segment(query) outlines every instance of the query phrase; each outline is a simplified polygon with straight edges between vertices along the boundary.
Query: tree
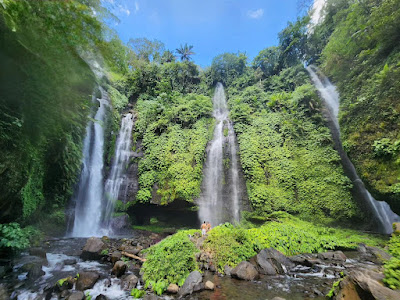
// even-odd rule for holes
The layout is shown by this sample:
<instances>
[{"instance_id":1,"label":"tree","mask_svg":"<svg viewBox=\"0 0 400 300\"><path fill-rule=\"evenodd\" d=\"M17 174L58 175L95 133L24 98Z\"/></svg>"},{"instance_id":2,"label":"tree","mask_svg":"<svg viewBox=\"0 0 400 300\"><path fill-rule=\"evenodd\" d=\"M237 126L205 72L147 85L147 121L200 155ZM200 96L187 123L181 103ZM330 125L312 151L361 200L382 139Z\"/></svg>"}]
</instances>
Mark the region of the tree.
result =
<instances>
[{"instance_id":1,"label":"tree","mask_svg":"<svg viewBox=\"0 0 400 300\"><path fill-rule=\"evenodd\" d=\"M189 56L196 54L192 51L193 47L192 45L187 45L187 43L186 42L184 46L180 45L180 48L177 48L176 51L180 56L181 61L188 61L192 58Z\"/></svg>"},{"instance_id":2,"label":"tree","mask_svg":"<svg viewBox=\"0 0 400 300\"><path fill-rule=\"evenodd\" d=\"M224 53L217 56L213 59L211 67L211 72L213 80L213 85L217 82L222 82L225 84L229 85L234 79L238 77L244 73L246 68L247 56L243 53L234 54L232 53Z\"/></svg>"},{"instance_id":3,"label":"tree","mask_svg":"<svg viewBox=\"0 0 400 300\"><path fill-rule=\"evenodd\" d=\"M287 27L279 33L279 46L281 50L281 56L283 63L285 67L289 67L295 65L301 61L305 59L307 36L307 26L309 22L310 16L306 16L298 19L295 23L289 22Z\"/></svg>"},{"instance_id":4,"label":"tree","mask_svg":"<svg viewBox=\"0 0 400 300\"><path fill-rule=\"evenodd\" d=\"M263 73L265 77L276 75L280 70L280 57L281 53L279 48L277 47L271 47L264 49L259 52L259 53L254 59L252 64L253 68L257 70L259 67Z\"/></svg>"},{"instance_id":5,"label":"tree","mask_svg":"<svg viewBox=\"0 0 400 300\"><path fill-rule=\"evenodd\" d=\"M176 57L175 56L170 50L165 50L161 58L161 63L166 63L175 62Z\"/></svg>"},{"instance_id":6,"label":"tree","mask_svg":"<svg viewBox=\"0 0 400 300\"><path fill-rule=\"evenodd\" d=\"M161 58L161 53L164 52L164 44L161 42L155 39L154 40L150 40L146 38L138 38L134 39L130 39L128 43L128 44L132 49L136 55L138 60L143 60L147 62L154 61L159 62Z\"/></svg>"}]
</instances>

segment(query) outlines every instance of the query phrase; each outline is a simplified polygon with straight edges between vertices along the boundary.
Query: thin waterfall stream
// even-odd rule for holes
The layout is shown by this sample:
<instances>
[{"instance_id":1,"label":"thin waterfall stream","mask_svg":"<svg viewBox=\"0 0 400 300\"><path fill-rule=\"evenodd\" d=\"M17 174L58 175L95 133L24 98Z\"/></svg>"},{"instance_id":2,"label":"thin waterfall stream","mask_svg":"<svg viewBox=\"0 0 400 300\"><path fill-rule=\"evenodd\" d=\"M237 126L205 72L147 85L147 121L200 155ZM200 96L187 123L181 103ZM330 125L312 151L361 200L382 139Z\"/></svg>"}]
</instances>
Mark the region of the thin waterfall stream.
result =
<instances>
[{"instance_id":1,"label":"thin waterfall stream","mask_svg":"<svg viewBox=\"0 0 400 300\"><path fill-rule=\"evenodd\" d=\"M310 75L312 82L320 94L323 102L328 111L328 120L332 124L329 124L332 134L335 146L341 158L342 163L346 173L353 183L354 187L354 191L358 198L362 200L367 206L369 211L373 214L375 221L379 227L377 231L384 233L389 234L393 231L391 223L400 221L400 217L392 211L390 207L385 201L376 201L365 187L364 184L358 175L354 166L348 157L342 146L340 138L340 129L338 120L339 106L339 95L335 87L320 71L316 66L311 65L306 68Z\"/></svg>"},{"instance_id":2,"label":"thin waterfall stream","mask_svg":"<svg viewBox=\"0 0 400 300\"><path fill-rule=\"evenodd\" d=\"M121 128L116 143L116 148L114 156L110 174L105 184L105 191L106 205L104 214L105 226L108 230L112 230L110 225L115 206L117 200L125 201L128 186L126 168L128 166L131 155L132 133L134 122L134 118L132 113L127 113L123 118L121 124Z\"/></svg>"},{"instance_id":3,"label":"thin waterfall stream","mask_svg":"<svg viewBox=\"0 0 400 300\"><path fill-rule=\"evenodd\" d=\"M90 121L86 128L86 135L84 140L83 155L83 166L78 186L74 200L76 204L74 222L71 236L78 237L96 236L100 235L102 211L102 204L104 184L103 171L104 163L103 159L104 147L104 131L103 124L105 120L106 112L106 106L110 105L108 96L105 90L100 87L101 97L93 100L99 102L99 106L94 117L94 121Z\"/></svg>"},{"instance_id":4,"label":"thin waterfall stream","mask_svg":"<svg viewBox=\"0 0 400 300\"><path fill-rule=\"evenodd\" d=\"M213 139L210 143L204 169L204 178L202 188L202 194L198 202L199 206L199 210L198 214L200 222L207 221L214 226L224 222L238 222L240 219L240 195L239 170L235 135L232 123L228 117L229 112L227 106L224 88L222 84L218 82L213 99L213 106L214 108L213 115L216 120Z\"/></svg>"}]
</instances>

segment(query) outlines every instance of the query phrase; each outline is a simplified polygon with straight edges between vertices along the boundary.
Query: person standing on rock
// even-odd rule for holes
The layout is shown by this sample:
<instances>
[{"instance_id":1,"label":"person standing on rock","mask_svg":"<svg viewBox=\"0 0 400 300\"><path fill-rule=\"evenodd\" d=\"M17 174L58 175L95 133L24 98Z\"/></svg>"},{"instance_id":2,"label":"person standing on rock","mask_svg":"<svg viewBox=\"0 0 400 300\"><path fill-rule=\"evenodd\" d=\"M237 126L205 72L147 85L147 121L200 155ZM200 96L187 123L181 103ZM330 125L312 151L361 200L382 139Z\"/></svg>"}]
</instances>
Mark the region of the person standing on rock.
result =
<instances>
[{"instance_id":1,"label":"person standing on rock","mask_svg":"<svg viewBox=\"0 0 400 300\"><path fill-rule=\"evenodd\" d=\"M207 231L207 225L205 220L201 226L202 237L203 236L205 236Z\"/></svg>"}]
</instances>

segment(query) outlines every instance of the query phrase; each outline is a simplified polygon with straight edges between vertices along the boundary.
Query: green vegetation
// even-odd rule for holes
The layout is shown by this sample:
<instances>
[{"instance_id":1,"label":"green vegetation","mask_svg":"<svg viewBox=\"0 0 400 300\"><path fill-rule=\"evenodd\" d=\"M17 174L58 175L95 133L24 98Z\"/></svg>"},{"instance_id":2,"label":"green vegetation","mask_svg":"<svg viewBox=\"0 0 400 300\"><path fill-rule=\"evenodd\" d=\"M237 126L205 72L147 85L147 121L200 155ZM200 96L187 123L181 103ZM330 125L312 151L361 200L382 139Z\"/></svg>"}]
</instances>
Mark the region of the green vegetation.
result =
<instances>
[{"instance_id":1,"label":"green vegetation","mask_svg":"<svg viewBox=\"0 0 400 300\"><path fill-rule=\"evenodd\" d=\"M400 45L399 41L400 23L400 2L395 0L336 1L330 0L327 5L326 12L327 16L321 24L316 27L308 42L310 60L318 62L322 67L323 71L336 83L341 96L341 110L340 121L343 143L360 176L376 198L389 202L396 212L400 214L400 156L399 145L400 137L398 127L400 120L400 105L398 99L400 88Z\"/></svg>"},{"instance_id":2,"label":"green vegetation","mask_svg":"<svg viewBox=\"0 0 400 300\"><path fill-rule=\"evenodd\" d=\"M30 245L29 238L29 229L22 229L18 223L11 223L7 224L0 224L0 249L5 249L11 251L21 250L26 248Z\"/></svg>"},{"instance_id":3,"label":"green vegetation","mask_svg":"<svg viewBox=\"0 0 400 300\"><path fill-rule=\"evenodd\" d=\"M160 204L166 204L177 199L185 200L191 202L199 195L202 176L205 148L212 135L213 123L211 116L212 107L211 98L202 95L190 94L184 95L176 94L170 95L162 94L156 98L141 96L137 103L138 119L135 125L138 137L142 137L142 144L145 156L139 161L139 181L140 189L137 194L136 199L141 202L146 202L151 200Z\"/></svg>"},{"instance_id":4,"label":"green vegetation","mask_svg":"<svg viewBox=\"0 0 400 300\"><path fill-rule=\"evenodd\" d=\"M173 283L182 286L184 282L190 273L191 272L198 269L195 255L198 251L194 244L190 240L188 235L199 231L197 230L185 230L167 238L145 250L147 260L144 263L142 268L143 274L143 278L145 282L145 287L151 286L152 290L160 296L167 288L170 283Z\"/></svg>"},{"instance_id":5,"label":"green vegetation","mask_svg":"<svg viewBox=\"0 0 400 300\"><path fill-rule=\"evenodd\" d=\"M384 264L384 273L385 277L383 281L386 285L392 289L400 289L400 236L398 233L394 233L391 238L387 245L389 252L393 257Z\"/></svg>"},{"instance_id":6,"label":"green vegetation","mask_svg":"<svg viewBox=\"0 0 400 300\"><path fill-rule=\"evenodd\" d=\"M235 130L238 136L241 162L246 179L249 198L254 209L259 213L283 210L300 216L304 219L325 223L335 222L337 220L348 220L354 217L358 212L350 194L351 182L343 173L338 154L334 149L329 129L325 126L320 111L320 102L302 66L296 65L285 69L272 76L267 77L256 84L241 89L236 86L237 79L228 90L229 94L230 115L235 124Z\"/></svg>"},{"instance_id":7,"label":"green vegetation","mask_svg":"<svg viewBox=\"0 0 400 300\"><path fill-rule=\"evenodd\" d=\"M260 250L271 247L276 249L286 255L294 255L304 253L315 253L338 249L356 249L359 243L365 243L371 245L381 245L385 244L383 239L371 236L350 230L337 229L323 226L319 226L309 222L303 221L286 213L281 212L277 212L266 216L266 217L275 221L270 221L261 226L247 229L243 227L235 227L228 223L214 228L210 231L206 240L203 246L205 250L210 253L216 267L220 272L224 272L224 265L234 267L240 262L248 259L257 254Z\"/></svg>"},{"instance_id":8,"label":"green vegetation","mask_svg":"<svg viewBox=\"0 0 400 300\"><path fill-rule=\"evenodd\" d=\"M137 298L143 298L146 293L144 290L140 290L135 288L136 289L132 289L131 292L131 296L136 299Z\"/></svg>"}]
</instances>

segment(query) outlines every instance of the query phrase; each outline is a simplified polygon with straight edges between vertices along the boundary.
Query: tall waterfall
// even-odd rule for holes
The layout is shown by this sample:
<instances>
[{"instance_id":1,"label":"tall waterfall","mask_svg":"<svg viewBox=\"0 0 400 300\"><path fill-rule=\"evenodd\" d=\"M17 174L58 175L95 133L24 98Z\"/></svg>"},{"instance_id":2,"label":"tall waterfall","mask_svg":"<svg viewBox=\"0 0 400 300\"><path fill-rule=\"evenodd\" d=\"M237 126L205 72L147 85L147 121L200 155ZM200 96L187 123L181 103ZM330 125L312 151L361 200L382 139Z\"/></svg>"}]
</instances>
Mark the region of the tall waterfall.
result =
<instances>
[{"instance_id":1,"label":"tall waterfall","mask_svg":"<svg viewBox=\"0 0 400 300\"><path fill-rule=\"evenodd\" d=\"M105 184L105 196L107 203L105 211L105 217L106 227L109 228L111 218L117 200L121 200L124 201L126 196L128 187L127 183L126 168L129 162L131 155L131 145L132 131L134 123L134 119L132 113L127 113L122 120L121 127L116 143L116 148L110 174Z\"/></svg>"},{"instance_id":2,"label":"tall waterfall","mask_svg":"<svg viewBox=\"0 0 400 300\"><path fill-rule=\"evenodd\" d=\"M202 188L202 194L199 200L199 216L200 222L207 221L214 226L226 221L237 222L240 220L240 195L239 174L235 135L232 124L228 117L228 111L224 89L222 84L218 82L213 99L213 106L214 108L213 115L217 123L215 127L213 139L209 146L204 171L204 178Z\"/></svg>"},{"instance_id":3,"label":"tall waterfall","mask_svg":"<svg viewBox=\"0 0 400 300\"><path fill-rule=\"evenodd\" d=\"M354 191L358 198L363 200L366 205L375 218L375 221L380 228L377 231L388 234L392 232L392 223L400 221L400 217L394 213L386 202L375 200L365 187L357 173L354 166L343 149L340 138L340 130L338 121L339 103L339 95L335 87L316 67L312 65L306 68L310 75L314 85L317 88L328 111L328 118L331 123L329 127L331 129L335 147L339 153L343 166L348 177L352 180L354 187Z\"/></svg>"},{"instance_id":4,"label":"tall waterfall","mask_svg":"<svg viewBox=\"0 0 400 300\"><path fill-rule=\"evenodd\" d=\"M93 99L99 101L99 106L94 117L94 121L90 121L86 128L86 135L84 140L83 155L83 168L81 174L77 192L74 200L76 201L74 223L71 235L77 237L84 237L96 235L100 235L102 210L103 190L104 181L103 176L104 131L103 124L105 120L106 108L109 104L109 99L107 94L100 86L101 95L101 99Z\"/></svg>"}]
</instances>

